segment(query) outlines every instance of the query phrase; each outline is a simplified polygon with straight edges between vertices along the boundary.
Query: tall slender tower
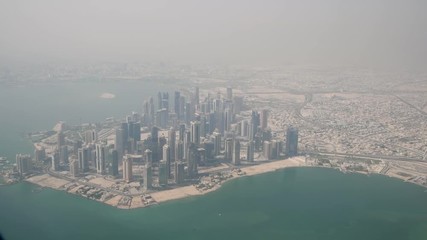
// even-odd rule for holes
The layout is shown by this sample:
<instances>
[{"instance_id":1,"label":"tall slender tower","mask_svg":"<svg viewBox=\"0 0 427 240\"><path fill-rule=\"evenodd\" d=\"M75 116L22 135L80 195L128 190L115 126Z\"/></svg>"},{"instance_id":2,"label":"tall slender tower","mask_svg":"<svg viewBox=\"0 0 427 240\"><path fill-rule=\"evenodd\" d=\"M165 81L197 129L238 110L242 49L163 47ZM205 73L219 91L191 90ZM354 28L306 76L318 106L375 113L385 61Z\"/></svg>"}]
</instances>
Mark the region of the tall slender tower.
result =
<instances>
[{"instance_id":1,"label":"tall slender tower","mask_svg":"<svg viewBox=\"0 0 427 240\"><path fill-rule=\"evenodd\" d=\"M236 139L237 140L234 140L233 146L233 150L232 163L235 165L240 165L240 141Z\"/></svg>"},{"instance_id":2,"label":"tall slender tower","mask_svg":"<svg viewBox=\"0 0 427 240\"><path fill-rule=\"evenodd\" d=\"M286 140L286 156L288 157L292 157L297 155L298 153L298 129L292 126L287 129Z\"/></svg>"},{"instance_id":3,"label":"tall slender tower","mask_svg":"<svg viewBox=\"0 0 427 240\"><path fill-rule=\"evenodd\" d=\"M96 144L96 165L97 173L100 174L105 174L106 164L105 157L106 159L106 146L103 144Z\"/></svg>"},{"instance_id":4,"label":"tall slender tower","mask_svg":"<svg viewBox=\"0 0 427 240\"><path fill-rule=\"evenodd\" d=\"M194 121L196 122L191 122L191 142L197 145L198 147L200 144L200 122L198 121Z\"/></svg>"},{"instance_id":5,"label":"tall slender tower","mask_svg":"<svg viewBox=\"0 0 427 240\"><path fill-rule=\"evenodd\" d=\"M128 157L128 155L125 155L123 158L123 178L127 183L131 182L133 177L132 168L133 167L132 158Z\"/></svg>"},{"instance_id":6,"label":"tall slender tower","mask_svg":"<svg viewBox=\"0 0 427 240\"><path fill-rule=\"evenodd\" d=\"M163 147L163 161L166 166L167 175L169 178L170 172L171 157L172 153L171 155L171 150L168 144L165 144Z\"/></svg>"},{"instance_id":7,"label":"tall slender tower","mask_svg":"<svg viewBox=\"0 0 427 240\"><path fill-rule=\"evenodd\" d=\"M175 128L171 127L168 132L168 143L170 150L170 161L175 161L175 156L176 138L176 133Z\"/></svg>"}]
</instances>

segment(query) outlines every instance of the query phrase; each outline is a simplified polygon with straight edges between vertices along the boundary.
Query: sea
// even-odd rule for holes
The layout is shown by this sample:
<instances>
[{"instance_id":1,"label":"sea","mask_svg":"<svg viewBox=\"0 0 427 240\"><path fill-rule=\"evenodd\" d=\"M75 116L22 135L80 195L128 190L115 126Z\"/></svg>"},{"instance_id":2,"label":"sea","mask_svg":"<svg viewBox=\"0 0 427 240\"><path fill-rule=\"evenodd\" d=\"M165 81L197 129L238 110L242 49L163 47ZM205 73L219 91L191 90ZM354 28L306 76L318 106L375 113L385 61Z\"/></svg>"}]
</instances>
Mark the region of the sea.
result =
<instances>
[{"instance_id":1,"label":"sea","mask_svg":"<svg viewBox=\"0 0 427 240\"><path fill-rule=\"evenodd\" d=\"M205 195L167 202L147 208L128 210L119 209L61 191L43 188L25 182L7 186L0 186L0 232L6 240L23 239L104 239L291 239L338 239L380 239L393 240L414 239L427 240L427 193L425 188L385 176L344 173L331 169L302 167L286 169L254 176L243 177L227 182L218 190ZM75 124L101 121L108 117L121 118L133 111L141 112L143 100L151 96L155 97L158 91L173 91L173 87L157 82L139 82L135 81L117 82L88 81L82 82L10 86L0 86L0 156L4 156L13 162L16 153L33 153L32 145L25 136L29 132L40 130L50 130L59 121ZM99 98L102 93L112 93L116 97L111 99Z\"/></svg>"}]
</instances>

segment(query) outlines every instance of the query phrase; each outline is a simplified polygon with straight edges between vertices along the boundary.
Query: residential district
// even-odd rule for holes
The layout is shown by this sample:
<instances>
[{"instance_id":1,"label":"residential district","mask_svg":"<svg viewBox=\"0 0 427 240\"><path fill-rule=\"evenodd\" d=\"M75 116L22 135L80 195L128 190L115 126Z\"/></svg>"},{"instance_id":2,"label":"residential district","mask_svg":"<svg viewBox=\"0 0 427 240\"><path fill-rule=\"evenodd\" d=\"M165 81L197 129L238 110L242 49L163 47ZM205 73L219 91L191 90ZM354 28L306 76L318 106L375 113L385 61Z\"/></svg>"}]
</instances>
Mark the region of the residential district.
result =
<instances>
[{"instance_id":1,"label":"residential district","mask_svg":"<svg viewBox=\"0 0 427 240\"><path fill-rule=\"evenodd\" d=\"M264 69L254 71L250 78L236 77L231 81L235 87L214 87L224 85L222 79L204 76L194 77L194 87L168 92L160 92L144 101L140 113L134 111L123 119L109 118L100 123L89 123L76 126L60 122L50 131L41 131L28 134L35 147L34 155L16 154L16 165L2 170L3 177L10 183L24 180L45 187L59 189L120 208L138 208L174 199L203 194L219 188L225 181L241 176L252 175L289 167L301 167L306 166L335 168L345 172L388 175L426 187L427 172L427 122L426 103L427 79L400 82L399 80L384 82L385 76L378 76L374 84L367 75L346 70L336 79L332 73L313 70L319 76L326 76L324 81L302 75L296 76L302 80L298 84L291 80L296 77L281 69ZM357 85L352 81L360 81Z\"/></svg>"}]
</instances>

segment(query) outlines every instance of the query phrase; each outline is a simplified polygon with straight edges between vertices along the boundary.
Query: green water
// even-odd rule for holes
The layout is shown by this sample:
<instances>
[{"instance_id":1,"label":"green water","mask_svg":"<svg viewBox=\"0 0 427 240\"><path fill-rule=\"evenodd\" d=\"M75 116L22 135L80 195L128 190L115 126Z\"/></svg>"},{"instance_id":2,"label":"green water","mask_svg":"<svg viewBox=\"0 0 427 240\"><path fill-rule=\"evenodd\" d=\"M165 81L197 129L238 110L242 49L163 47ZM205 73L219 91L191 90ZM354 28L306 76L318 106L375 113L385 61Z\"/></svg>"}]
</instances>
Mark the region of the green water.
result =
<instances>
[{"instance_id":1,"label":"green water","mask_svg":"<svg viewBox=\"0 0 427 240\"><path fill-rule=\"evenodd\" d=\"M0 210L0 228L7 239L171 239L341 239L397 239L427 239L427 193L420 187L382 176L367 176L352 174L343 174L337 171L328 169L296 168L257 176L247 177L227 183L220 190L203 196L166 203L151 208L132 210L121 210L62 192L46 189L39 192L31 192L35 187L28 184L21 184L0 188L1 199Z\"/></svg>"},{"instance_id":2,"label":"green water","mask_svg":"<svg viewBox=\"0 0 427 240\"><path fill-rule=\"evenodd\" d=\"M242 178L229 182L218 191L203 196L175 201L144 209L130 210L121 210L73 195L48 189L37 191L38 187L25 183L0 187L0 231L6 239L207 239L393 239L427 239L427 192L421 187L386 177L345 174L329 169L296 168L255 176ZM133 83L122 84L114 83L82 83L55 86L11 87L0 87L0 155L13 159L17 152L32 152L32 146L22 137L25 132L41 129L50 129L57 121L62 120L72 123L99 121L110 116L121 117L133 110L139 110L143 99L159 90L162 86ZM97 97L104 92L116 93L116 99L101 99Z\"/></svg>"}]
</instances>

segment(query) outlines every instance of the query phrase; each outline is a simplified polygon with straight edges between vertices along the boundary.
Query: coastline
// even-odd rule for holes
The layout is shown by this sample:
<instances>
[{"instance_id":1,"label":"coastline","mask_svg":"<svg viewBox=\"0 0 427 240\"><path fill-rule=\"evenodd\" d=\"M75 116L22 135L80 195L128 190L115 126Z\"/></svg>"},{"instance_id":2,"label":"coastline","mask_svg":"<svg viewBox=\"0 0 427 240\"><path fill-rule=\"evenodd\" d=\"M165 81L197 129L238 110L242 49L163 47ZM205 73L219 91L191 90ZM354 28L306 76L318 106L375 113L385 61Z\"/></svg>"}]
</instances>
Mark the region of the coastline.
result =
<instances>
[{"instance_id":1,"label":"coastline","mask_svg":"<svg viewBox=\"0 0 427 240\"><path fill-rule=\"evenodd\" d=\"M155 204L159 204L171 201L197 196L201 196L220 189L224 183L241 177L258 175L288 168L304 167L325 168L334 169L343 172L340 168L323 166L319 166L306 164L305 158L301 156L292 158L268 162L250 166L244 166L240 169L243 174L239 174L233 173L231 177L222 181L218 184L211 188L203 191L198 190L195 185L188 185L161 191L151 192L145 196L128 196L117 194L105 200L93 199L88 197L82 196L77 193L77 189L84 187L83 185L77 185L74 183L45 174L32 177L25 180L27 182L40 186L62 191L102 203L114 207L121 209L133 209L147 207ZM410 178L391 173L352 171L347 172L366 175L377 174L397 179L426 188L427 186L416 182L410 181ZM147 195L151 201L149 204L145 203Z\"/></svg>"},{"instance_id":2,"label":"coastline","mask_svg":"<svg viewBox=\"0 0 427 240\"><path fill-rule=\"evenodd\" d=\"M200 196L217 190L226 182L240 177L257 175L282 169L293 167L301 167L305 166L305 159L301 157L288 158L290 159L281 160L250 166L245 166L241 168L241 171L246 173L241 175L235 174L231 177L214 186L213 188L203 191L198 190L194 185L189 185L166 190L154 192L150 192L149 194L154 201L154 203L162 203L194 196ZM56 190L64 191L68 193L77 195L84 198L84 196L77 194L78 189L83 187L83 186L69 181L51 176L47 174L43 174L28 178L25 181L36 185L42 187L50 188ZM128 196L117 194L107 200L102 200L87 198L89 199L121 209L132 209L146 207L154 204L144 204L144 196Z\"/></svg>"}]
</instances>

